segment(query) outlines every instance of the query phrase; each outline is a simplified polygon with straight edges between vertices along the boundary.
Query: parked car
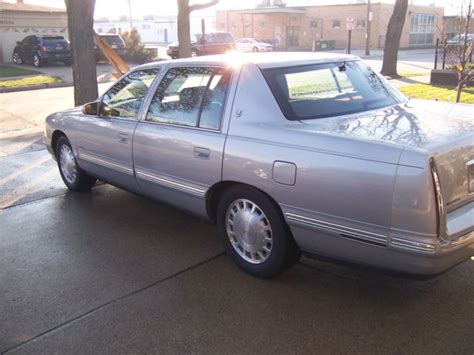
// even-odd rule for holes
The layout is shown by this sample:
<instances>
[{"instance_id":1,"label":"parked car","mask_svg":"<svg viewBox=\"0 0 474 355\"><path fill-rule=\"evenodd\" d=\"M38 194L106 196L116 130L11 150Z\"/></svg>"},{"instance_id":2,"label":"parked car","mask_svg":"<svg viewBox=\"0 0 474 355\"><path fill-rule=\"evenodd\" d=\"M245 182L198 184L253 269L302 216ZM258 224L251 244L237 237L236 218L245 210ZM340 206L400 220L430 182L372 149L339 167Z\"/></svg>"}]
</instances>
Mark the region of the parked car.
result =
<instances>
[{"instance_id":1,"label":"parked car","mask_svg":"<svg viewBox=\"0 0 474 355\"><path fill-rule=\"evenodd\" d=\"M13 51L12 60L15 64L32 63L34 66L39 67L46 63L57 62L62 62L66 65L71 65L71 53L69 43L63 36L41 35L33 35L25 37L21 42L18 42Z\"/></svg>"},{"instance_id":2,"label":"parked car","mask_svg":"<svg viewBox=\"0 0 474 355\"><path fill-rule=\"evenodd\" d=\"M235 41L237 50L241 51L242 52L257 52L261 51L265 52L269 51L273 51L273 47L271 44L256 40L252 38L242 38Z\"/></svg>"},{"instance_id":3,"label":"parked car","mask_svg":"<svg viewBox=\"0 0 474 355\"><path fill-rule=\"evenodd\" d=\"M280 53L271 57L263 53L237 54L233 56L215 56L151 63L137 67L124 76L96 101L74 109L52 114L46 119L45 144L57 162L62 179L71 191L89 190L98 179L136 193L163 201L215 222L226 249L235 262L247 272L260 277L271 277L296 261L301 252L311 256L320 255L407 273L428 275L440 273L474 255L474 106L433 101L409 100L356 57L323 53Z\"/></svg>"},{"instance_id":4,"label":"parked car","mask_svg":"<svg viewBox=\"0 0 474 355\"><path fill-rule=\"evenodd\" d=\"M100 34L99 33L99 37L107 42L107 43L119 56L123 57L126 53L127 51L125 43L123 39L120 35L111 33L107 33L103 34L104 33ZM106 60L106 58L100 49L97 45L94 46L95 50L96 60L99 61Z\"/></svg>"},{"instance_id":5,"label":"parked car","mask_svg":"<svg viewBox=\"0 0 474 355\"><path fill-rule=\"evenodd\" d=\"M466 36L464 34L460 35L458 35L460 34L456 35L452 38L447 41L447 44L450 45L458 45L456 46L462 45L460 46L464 45L465 40ZM467 34L467 42L468 44L471 43L474 37L474 34L470 33L471 34Z\"/></svg>"},{"instance_id":6,"label":"parked car","mask_svg":"<svg viewBox=\"0 0 474 355\"><path fill-rule=\"evenodd\" d=\"M192 57L204 55L221 54L231 51L235 50L235 43L233 37L230 33L226 32L213 32L209 33L205 33L204 37L200 34L195 34L191 43L191 55ZM173 59L179 58L179 43L176 42L169 45L167 49L167 54Z\"/></svg>"}]
</instances>

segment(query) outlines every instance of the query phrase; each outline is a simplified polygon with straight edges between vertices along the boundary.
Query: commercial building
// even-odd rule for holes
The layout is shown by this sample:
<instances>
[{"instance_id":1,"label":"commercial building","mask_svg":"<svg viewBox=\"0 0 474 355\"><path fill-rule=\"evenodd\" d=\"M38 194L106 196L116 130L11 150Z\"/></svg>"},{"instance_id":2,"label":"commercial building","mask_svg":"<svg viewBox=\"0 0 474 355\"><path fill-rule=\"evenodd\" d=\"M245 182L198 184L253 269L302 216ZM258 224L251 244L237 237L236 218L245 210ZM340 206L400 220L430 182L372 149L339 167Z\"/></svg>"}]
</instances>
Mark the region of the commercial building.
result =
<instances>
[{"instance_id":1,"label":"commercial building","mask_svg":"<svg viewBox=\"0 0 474 355\"><path fill-rule=\"evenodd\" d=\"M227 31L233 34L235 38L250 37L272 41L283 50L311 50L314 42L323 40L335 41L335 48L345 48L347 44L348 32L346 26L349 21L352 25L352 48L365 48L367 21L371 21L371 48L380 48L384 46L386 32L389 20L393 11L393 4L381 3L372 3L371 8L371 13L368 17L367 4L363 3L340 5L303 6L287 7L279 1L274 2L274 6L268 6L270 1L264 1L261 5L253 9L222 11L218 11L216 17L216 29ZM409 5L400 44L402 48L430 46L434 45L436 37L442 32L444 9L439 7Z\"/></svg>"},{"instance_id":2,"label":"commercial building","mask_svg":"<svg viewBox=\"0 0 474 355\"><path fill-rule=\"evenodd\" d=\"M140 35L142 42L148 45L160 45L172 43L177 41L177 20L176 16L147 16L146 19L136 20L135 18L132 22L132 26L136 28ZM99 19L94 21L94 28L97 33L106 33L112 31L119 34L130 30L130 21L126 19L122 20ZM190 16L190 22L191 34L197 33L201 33L201 20L204 19L206 28L206 31L210 31L215 30L215 16Z\"/></svg>"},{"instance_id":3,"label":"commercial building","mask_svg":"<svg viewBox=\"0 0 474 355\"><path fill-rule=\"evenodd\" d=\"M16 3L10 3L0 2L0 62L7 62L11 61L12 53L17 41L20 41L27 36L36 34L43 35L60 35L68 37L67 26L67 18L65 10L56 8L26 4L19 1Z\"/></svg>"}]
</instances>

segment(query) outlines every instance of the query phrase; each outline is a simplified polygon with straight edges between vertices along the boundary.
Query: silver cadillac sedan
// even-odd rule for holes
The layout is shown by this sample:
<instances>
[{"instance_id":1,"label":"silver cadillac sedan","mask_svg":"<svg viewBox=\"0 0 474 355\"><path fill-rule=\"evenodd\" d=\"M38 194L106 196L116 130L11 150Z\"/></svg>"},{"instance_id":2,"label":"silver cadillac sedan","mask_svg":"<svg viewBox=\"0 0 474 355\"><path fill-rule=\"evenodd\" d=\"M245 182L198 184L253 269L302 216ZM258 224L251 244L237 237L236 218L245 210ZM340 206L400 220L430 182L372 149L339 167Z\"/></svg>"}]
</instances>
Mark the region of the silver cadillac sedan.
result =
<instances>
[{"instance_id":1,"label":"silver cadillac sedan","mask_svg":"<svg viewBox=\"0 0 474 355\"><path fill-rule=\"evenodd\" d=\"M271 277L297 261L301 254L328 257L406 273L429 275L442 272L474 255L474 106L433 101L408 100L355 56L306 53L256 53L204 57L152 63L137 67L125 75L97 100L80 107L50 115L46 121L45 143L58 164L60 174L67 187L75 191L89 190L99 179L129 191L159 200L215 222L227 252L242 269L257 277Z\"/></svg>"}]
</instances>

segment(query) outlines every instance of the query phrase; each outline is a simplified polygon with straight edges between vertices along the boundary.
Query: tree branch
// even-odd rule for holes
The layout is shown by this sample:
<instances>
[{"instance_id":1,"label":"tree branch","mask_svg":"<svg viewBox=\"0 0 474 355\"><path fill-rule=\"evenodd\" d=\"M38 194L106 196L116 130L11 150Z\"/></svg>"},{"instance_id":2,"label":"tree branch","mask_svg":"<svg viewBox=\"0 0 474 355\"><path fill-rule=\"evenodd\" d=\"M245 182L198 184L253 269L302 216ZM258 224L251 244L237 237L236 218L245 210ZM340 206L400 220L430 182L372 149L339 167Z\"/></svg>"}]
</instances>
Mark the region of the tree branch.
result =
<instances>
[{"instance_id":1,"label":"tree branch","mask_svg":"<svg viewBox=\"0 0 474 355\"><path fill-rule=\"evenodd\" d=\"M191 12L195 10L199 10L210 7L215 5L220 1L218 0L213 0L207 3L201 4L194 4L189 6L189 12Z\"/></svg>"}]
</instances>

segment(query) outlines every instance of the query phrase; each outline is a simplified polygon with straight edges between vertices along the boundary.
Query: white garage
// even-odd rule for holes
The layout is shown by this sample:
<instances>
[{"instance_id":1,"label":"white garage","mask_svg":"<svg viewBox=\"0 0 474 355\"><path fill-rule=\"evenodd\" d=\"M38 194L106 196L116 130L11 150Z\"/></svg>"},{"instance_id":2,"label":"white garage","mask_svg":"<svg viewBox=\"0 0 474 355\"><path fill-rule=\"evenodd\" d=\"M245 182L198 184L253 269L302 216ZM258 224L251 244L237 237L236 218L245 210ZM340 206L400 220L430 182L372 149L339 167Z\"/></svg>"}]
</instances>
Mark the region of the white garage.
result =
<instances>
[{"instance_id":1,"label":"white garage","mask_svg":"<svg viewBox=\"0 0 474 355\"><path fill-rule=\"evenodd\" d=\"M27 36L37 34L60 35L68 38L67 29L67 16L65 10L62 9L25 4L21 2L13 3L0 2L0 62L10 62L13 51L17 41L20 41Z\"/></svg>"}]
</instances>

